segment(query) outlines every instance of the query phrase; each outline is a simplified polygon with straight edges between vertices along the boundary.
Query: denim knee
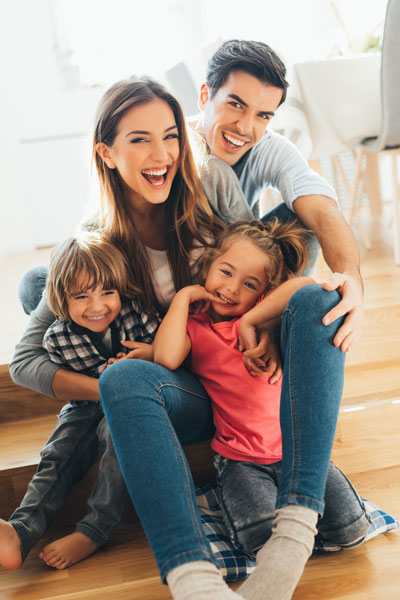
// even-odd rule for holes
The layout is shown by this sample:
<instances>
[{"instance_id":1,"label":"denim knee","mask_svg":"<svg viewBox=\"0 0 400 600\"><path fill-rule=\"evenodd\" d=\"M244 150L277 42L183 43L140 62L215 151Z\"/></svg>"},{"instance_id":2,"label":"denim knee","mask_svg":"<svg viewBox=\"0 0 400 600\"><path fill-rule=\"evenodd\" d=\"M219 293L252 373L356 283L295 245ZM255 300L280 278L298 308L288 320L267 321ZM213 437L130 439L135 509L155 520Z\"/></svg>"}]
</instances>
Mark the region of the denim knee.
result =
<instances>
[{"instance_id":1,"label":"denim knee","mask_svg":"<svg viewBox=\"0 0 400 600\"><path fill-rule=\"evenodd\" d=\"M313 316L320 316L320 322L322 322L322 317L338 303L341 299L340 295L336 290L332 291L324 290L320 284L310 284L299 289L294 293L290 300L289 305L293 307L298 312L300 311Z\"/></svg>"},{"instance_id":2,"label":"denim knee","mask_svg":"<svg viewBox=\"0 0 400 600\"><path fill-rule=\"evenodd\" d=\"M25 273L19 285L18 292L18 296L25 313L29 315L36 309L41 299L43 291L45 287L48 273L48 265L39 265L32 268Z\"/></svg>"},{"instance_id":3,"label":"denim knee","mask_svg":"<svg viewBox=\"0 0 400 600\"><path fill-rule=\"evenodd\" d=\"M99 386L102 405L110 406L114 404L118 404L118 396L120 396L128 375L130 380L135 369L136 360L122 360L108 367L101 375L99 379Z\"/></svg>"}]
</instances>

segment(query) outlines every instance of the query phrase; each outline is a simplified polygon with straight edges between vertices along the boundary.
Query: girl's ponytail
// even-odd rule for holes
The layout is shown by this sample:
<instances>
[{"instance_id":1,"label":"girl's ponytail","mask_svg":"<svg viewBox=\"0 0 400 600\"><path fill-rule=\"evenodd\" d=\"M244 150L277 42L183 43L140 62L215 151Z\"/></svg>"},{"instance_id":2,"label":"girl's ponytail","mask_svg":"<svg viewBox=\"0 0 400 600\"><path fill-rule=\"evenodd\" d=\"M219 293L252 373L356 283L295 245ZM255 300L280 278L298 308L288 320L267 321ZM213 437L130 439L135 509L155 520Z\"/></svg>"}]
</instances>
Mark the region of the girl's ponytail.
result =
<instances>
[{"instance_id":1,"label":"girl's ponytail","mask_svg":"<svg viewBox=\"0 0 400 600\"><path fill-rule=\"evenodd\" d=\"M281 223L276 219L264 225L265 232L270 235L272 239L278 246L282 255L282 259L276 266L276 275L274 279L273 285L277 285L290 278L295 276L305 268L308 261L307 242L311 232L305 228L297 218L291 222Z\"/></svg>"},{"instance_id":2,"label":"girl's ponytail","mask_svg":"<svg viewBox=\"0 0 400 600\"><path fill-rule=\"evenodd\" d=\"M228 226L222 233L218 239L216 247L209 249L204 263L207 268L216 257L227 251L236 240L245 238L251 240L268 258L267 276L269 280L267 289L277 287L286 280L297 275L304 270L308 260L307 241L311 232L305 228L299 219L295 217L293 221L285 223L280 223L277 218L270 222L264 223L258 220L250 221L237 221Z\"/></svg>"}]
</instances>

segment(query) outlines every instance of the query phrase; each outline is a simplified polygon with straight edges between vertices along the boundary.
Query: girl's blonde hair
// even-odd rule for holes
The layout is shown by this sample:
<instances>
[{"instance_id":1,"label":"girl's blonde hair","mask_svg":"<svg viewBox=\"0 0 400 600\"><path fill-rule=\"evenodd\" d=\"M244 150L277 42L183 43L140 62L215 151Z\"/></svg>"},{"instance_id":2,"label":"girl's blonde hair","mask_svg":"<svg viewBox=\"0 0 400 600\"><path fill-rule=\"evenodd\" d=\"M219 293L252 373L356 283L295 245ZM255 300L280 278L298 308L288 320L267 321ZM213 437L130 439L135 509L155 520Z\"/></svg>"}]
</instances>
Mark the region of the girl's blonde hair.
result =
<instances>
[{"instance_id":1,"label":"girl's blonde hair","mask_svg":"<svg viewBox=\"0 0 400 600\"><path fill-rule=\"evenodd\" d=\"M288 279L295 276L305 268L308 258L306 242L311 233L297 219L287 223L282 223L275 219L265 224L258 220L248 221L238 221L228 226L219 237L216 246L208 251L205 261L205 272L217 257L225 253L231 247L234 242L244 239L249 240L265 253L268 258L268 269L267 273L268 279L267 289L275 288Z\"/></svg>"},{"instance_id":2,"label":"girl's blonde hair","mask_svg":"<svg viewBox=\"0 0 400 600\"><path fill-rule=\"evenodd\" d=\"M118 132L119 122L126 112L137 106L161 99L169 105L173 113L178 128L180 154L178 160L178 169L173 181L169 197L163 205L164 211L167 255L176 290L193 282L189 262L190 253L195 245L208 246L218 228L200 182L190 146L182 110L178 101L161 85L147 77L133 77L130 79L118 82L107 91L102 100L97 115L93 143L93 161L96 167L100 182L101 199L99 220L100 227L124 252L130 263L130 277L138 289L139 294L137 300L141 308L149 314L155 314L161 310L153 287L150 262L144 245L141 241L133 219L129 210L129 204L123 192L123 183L117 169L110 169L97 152L96 145L101 142L111 147Z\"/></svg>"},{"instance_id":3,"label":"girl's blonde hair","mask_svg":"<svg viewBox=\"0 0 400 600\"><path fill-rule=\"evenodd\" d=\"M69 320L66 297L76 295L90 289L94 289L100 285L106 290L117 289L121 297L132 297L136 291L129 285L127 273L128 269L126 261L123 255L108 238L98 232L81 232L63 242L54 248L51 254L49 271L46 288L48 305L57 318Z\"/></svg>"}]
</instances>

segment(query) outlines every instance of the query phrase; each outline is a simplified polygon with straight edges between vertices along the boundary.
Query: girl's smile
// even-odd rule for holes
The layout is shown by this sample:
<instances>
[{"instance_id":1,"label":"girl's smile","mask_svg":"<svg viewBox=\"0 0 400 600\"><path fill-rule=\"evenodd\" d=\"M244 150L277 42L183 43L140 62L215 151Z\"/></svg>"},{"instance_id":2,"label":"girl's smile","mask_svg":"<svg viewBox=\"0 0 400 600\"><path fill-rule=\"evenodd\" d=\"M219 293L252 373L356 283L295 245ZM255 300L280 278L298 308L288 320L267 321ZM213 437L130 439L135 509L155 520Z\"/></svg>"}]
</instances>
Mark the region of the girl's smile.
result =
<instances>
[{"instance_id":1,"label":"girl's smile","mask_svg":"<svg viewBox=\"0 0 400 600\"><path fill-rule=\"evenodd\" d=\"M241 239L233 242L228 250L221 255L216 257L208 270L205 287L209 292L219 297L225 303L212 303L210 309L212 318L216 321L229 320L234 317L241 316L253 307L261 295L265 292L267 285L268 259L263 251L250 241Z\"/></svg>"}]
</instances>

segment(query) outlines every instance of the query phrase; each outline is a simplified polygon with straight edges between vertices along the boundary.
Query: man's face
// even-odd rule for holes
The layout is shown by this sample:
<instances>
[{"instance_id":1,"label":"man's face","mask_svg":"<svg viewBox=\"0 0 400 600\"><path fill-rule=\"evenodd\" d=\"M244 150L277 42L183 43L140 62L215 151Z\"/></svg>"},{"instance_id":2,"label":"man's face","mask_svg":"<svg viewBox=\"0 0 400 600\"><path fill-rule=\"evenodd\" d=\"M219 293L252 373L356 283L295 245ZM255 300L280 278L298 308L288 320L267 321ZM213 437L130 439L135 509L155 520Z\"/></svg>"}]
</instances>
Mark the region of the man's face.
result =
<instances>
[{"instance_id":1,"label":"man's face","mask_svg":"<svg viewBox=\"0 0 400 600\"><path fill-rule=\"evenodd\" d=\"M209 146L211 153L232 166L240 159L243 154L259 141L282 98L283 90L262 82L254 76L242 71L232 71L224 84L211 99L208 84L203 84L200 94L199 107L203 112L200 129Z\"/></svg>"}]
</instances>

